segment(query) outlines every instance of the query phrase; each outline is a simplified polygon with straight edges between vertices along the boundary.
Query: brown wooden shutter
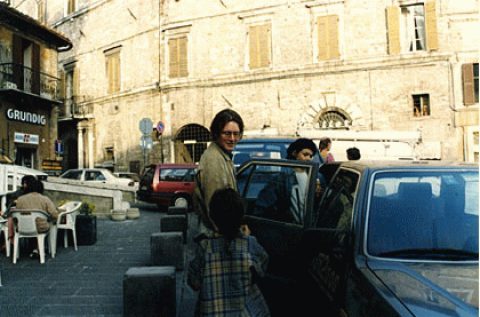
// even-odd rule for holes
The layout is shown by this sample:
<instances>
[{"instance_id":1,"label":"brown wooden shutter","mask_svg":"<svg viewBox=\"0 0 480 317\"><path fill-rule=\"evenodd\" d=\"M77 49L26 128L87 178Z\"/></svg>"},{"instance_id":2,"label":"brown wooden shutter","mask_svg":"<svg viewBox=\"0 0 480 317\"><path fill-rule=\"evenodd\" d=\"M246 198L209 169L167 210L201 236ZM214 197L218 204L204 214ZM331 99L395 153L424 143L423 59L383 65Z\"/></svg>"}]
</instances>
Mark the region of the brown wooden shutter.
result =
<instances>
[{"instance_id":1,"label":"brown wooden shutter","mask_svg":"<svg viewBox=\"0 0 480 317\"><path fill-rule=\"evenodd\" d=\"M178 44L177 39L170 39L168 40L169 52L169 77L171 78L175 78L179 76L179 70L178 72L179 67L178 62Z\"/></svg>"},{"instance_id":2,"label":"brown wooden shutter","mask_svg":"<svg viewBox=\"0 0 480 317\"><path fill-rule=\"evenodd\" d=\"M112 56L113 64L112 68L113 67L112 71L113 77L112 83L113 87L113 92L119 92L120 90L120 52L116 53Z\"/></svg>"},{"instance_id":3,"label":"brown wooden shutter","mask_svg":"<svg viewBox=\"0 0 480 317\"><path fill-rule=\"evenodd\" d=\"M331 59L338 59L340 55L339 53L339 49L338 28L338 16L336 15L331 15L327 17L328 21L328 58Z\"/></svg>"},{"instance_id":4,"label":"brown wooden shutter","mask_svg":"<svg viewBox=\"0 0 480 317\"><path fill-rule=\"evenodd\" d=\"M258 59L260 67L268 67L271 62L271 52L270 48L271 34L271 28L269 24L263 25L258 25L258 55L259 59Z\"/></svg>"},{"instance_id":5,"label":"brown wooden shutter","mask_svg":"<svg viewBox=\"0 0 480 317\"><path fill-rule=\"evenodd\" d=\"M400 8L396 6L387 7L387 19L388 49L388 53L391 55L400 54L400 27L399 23L400 13Z\"/></svg>"},{"instance_id":6,"label":"brown wooden shutter","mask_svg":"<svg viewBox=\"0 0 480 317\"><path fill-rule=\"evenodd\" d=\"M327 60L329 55L328 50L329 52L328 33L328 17L326 16L321 16L317 18L318 42L318 60Z\"/></svg>"},{"instance_id":7,"label":"brown wooden shutter","mask_svg":"<svg viewBox=\"0 0 480 317\"><path fill-rule=\"evenodd\" d=\"M23 65L23 39L15 34L13 34L13 47L12 52L13 50L12 57L14 64L12 68L13 76L13 80L16 85L18 89L23 89L24 84L23 81L24 76Z\"/></svg>"},{"instance_id":8,"label":"brown wooden shutter","mask_svg":"<svg viewBox=\"0 0 480 317\"><path fill-rule=\"evenodd\" d=\"M473 76L473 64L463 64L462 66L463 88L463 97L464 105L471 105L475 103L474 79Z\"/></svg>"},{"instance_id":9,"label":"brown wooden shutter","mask_svg":"<svg viewBox=\"0 0 480 317\"><path fill-rule=\"evenodd\" d=\"M250 26L249 29L249 59L250 63L248 68L253 69L260 67L260 63L258 53L259 52L258 33L259 33L258 26Z\"/></svg>"},{"instance_id":10,"label":"brown wooden shutter","mask_svg":"<svg viewBox=\"0 0 480 317\"><path fill-rule=\"evenodd\" d=\"M59 69L57 75L58 78L57 85L56 89L57 93L55 97L56 97L56 99L64 101L65 100L66 90L65 92L66 86L66 78L65 71L61 69Z\"/></svg>"},{"instance_id":11,"label":"brown wooden shutter","mask_svg":"<svg viewBox=\"0 0 480 317\"><path fill-rule=\"evenodd\" d=\"M73 74L72 83L72 96L74 101L78 102L78 98L80 91L80 68L77 66L72 69Z\"/></svg>"},{"instance_id":12,"label":"brown wooden shutter","mask_svg":"<svg viewBox=\"0 0 480 317\"><path fill-rule=\"evenodd\" d=\"M178 76L181 77L187 77L188 75L188 46L187 37L183 37L178 39Z\"/></svg>"},{"instance_id":13,"label":"brown wooden shutter","mask_svg":"<svg viewBox=\"0 0 480 317\"><path fill-rule=\"evenodd\" d=\"M38 44L34 43L32 43L32 57L31 55L32 70L31 81L32 79L31 85L32 93L36 94L40 94L40 48Z\"/></svg>"},{"instance_id":14,"label":"brown wooden shutter","mask_svg":"<svg viewBox=\"0 0 480 317\"><path fill-rule=\"evenodd\" d=\"M438 50L438 42L437 25L436 10L436 6L435 1L429 1L424 4L425 8L426 31L427 42L427 46L428 50Z\"/></svg>"}]
</instances>

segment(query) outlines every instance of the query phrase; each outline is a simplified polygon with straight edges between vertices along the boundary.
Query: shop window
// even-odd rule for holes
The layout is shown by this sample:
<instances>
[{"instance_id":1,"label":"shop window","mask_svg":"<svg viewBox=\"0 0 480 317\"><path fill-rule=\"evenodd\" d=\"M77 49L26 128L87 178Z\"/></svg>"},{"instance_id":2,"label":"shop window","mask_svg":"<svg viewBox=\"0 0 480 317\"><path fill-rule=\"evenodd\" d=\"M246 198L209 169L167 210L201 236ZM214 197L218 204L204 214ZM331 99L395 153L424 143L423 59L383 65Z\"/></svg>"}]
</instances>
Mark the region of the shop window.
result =
<instances>
[{"instance_id":1,"label":"shop window","mask_svg":"<svg viewBox=\"0 0 480 317\"><path fill-rule=\"evenodd\" d=\"M248 36L249 42L249 68L252 69L267 67L271 65L271 24L262 24L260 25L253 25L249 27L249 32Z\"/></svg>"},{"instance_id":2,"label":"shop window","mask_svg":"<svg viewBox=\"0 0 480 317\"><path fill-rule=\"evenodd\" d=\"M107 50L104 52L105 56L106 69L107 85L107 93L110 94L116 93L120 91L121 76L120 65L120 46L112 49Z\"/></svg>"},{"instance_id":3,"label":"shop window","mask_svg":"<svg viewBox=\"0 0 480 317\"><path fill-rule=\"evenodd\" d=\"M429 116L430 114L430 106L429 95L427 94L421 94L417 95L412 95L413 101L413 113L414 117L418 117Z\"/></svg>"},{"instance_id":4,"label":"shop window","mask_svg":"<svg viewBox=\"0 0 480 317\"><path fill-rule=\"evenodd\" d=\"M188 41L186 36L176 38L172 38L168 40L169 57L169 77L171 78L188 77Z\"/></svg>"},{"instance_id":5,"label":"shop window","mask_svg":"<svg viewBox=\"0 0 480 317\"><path fill-rule=\"evenodd\" d=\"M479 103L479 63L475 63L471 64L462 64L463 88L463 97L464 105L470 105Z\"/></svg>"},{"instance_id":6,"label":"shop window","mask_svg":"<svg viewBox=\"0 0 480 317\"><path fill-rule=\"evenodd\" d=\"M338 59L340 54L339 55L338 23L339 19L337 15L330 15L326 16L321 16L317 18L318 56L318 61L334 59Z\"/></svg>"}]
</instances>

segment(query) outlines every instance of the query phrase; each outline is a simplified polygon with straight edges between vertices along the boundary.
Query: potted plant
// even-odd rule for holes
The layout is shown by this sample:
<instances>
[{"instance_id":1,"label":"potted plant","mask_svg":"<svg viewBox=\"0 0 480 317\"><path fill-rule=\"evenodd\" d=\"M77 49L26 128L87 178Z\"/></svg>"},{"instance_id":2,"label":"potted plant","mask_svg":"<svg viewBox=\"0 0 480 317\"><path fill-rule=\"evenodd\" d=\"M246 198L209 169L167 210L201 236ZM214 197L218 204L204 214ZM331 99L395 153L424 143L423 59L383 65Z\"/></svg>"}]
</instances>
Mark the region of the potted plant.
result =
<instances>
[{"instance_id":1,"label":"potted plant","mask_svg":"<svg viewBox=\"0 0 480 317\"><path fill-rule=\"evenodd\" d=\"M95 243L97 238L97 228L96 217L93 213L95 209L95 205L92 203L86 201L82 201L82 205L80 208L80 213L76 219L76 223L77 245L91 245Z\"/></svg>"}]
</instances>

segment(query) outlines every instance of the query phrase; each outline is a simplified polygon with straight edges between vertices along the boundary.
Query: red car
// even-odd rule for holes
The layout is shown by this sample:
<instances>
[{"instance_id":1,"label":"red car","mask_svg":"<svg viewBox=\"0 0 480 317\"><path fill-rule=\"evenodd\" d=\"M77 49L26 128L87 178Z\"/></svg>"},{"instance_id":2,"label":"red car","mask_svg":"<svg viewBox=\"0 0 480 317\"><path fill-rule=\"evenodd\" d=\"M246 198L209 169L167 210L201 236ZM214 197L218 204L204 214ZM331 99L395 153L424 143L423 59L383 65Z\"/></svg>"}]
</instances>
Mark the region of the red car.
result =
<instances>
[{"instance_id":1,"label":"red car","mask_svg":"<svg viewBox=\"0 0 480 317\"><path fill-rule=\"evenodd\" d=\"M185 207L190 208L192 205L192 196L195 186L195 182L194 178L196 170L196 164L153 164L145 168L141 177L137 194L137 198L142 201L150 203L155 203L162 209L171 206Z\"/></svg>"}]
</instances>

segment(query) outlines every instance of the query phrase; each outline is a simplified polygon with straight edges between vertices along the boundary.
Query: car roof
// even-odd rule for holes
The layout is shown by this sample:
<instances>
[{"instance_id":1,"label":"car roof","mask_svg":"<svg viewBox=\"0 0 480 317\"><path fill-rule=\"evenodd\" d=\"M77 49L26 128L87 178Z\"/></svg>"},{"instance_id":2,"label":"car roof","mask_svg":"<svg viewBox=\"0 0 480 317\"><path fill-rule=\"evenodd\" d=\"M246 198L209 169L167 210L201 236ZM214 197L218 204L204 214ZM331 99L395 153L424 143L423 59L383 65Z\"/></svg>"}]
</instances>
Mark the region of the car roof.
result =
<instances>
[{"instance_id":1,"label":"car roof","mask_svg":"<svg viewBox=\"0 0 480 317\"><path fill-rule=\"evenodd\" d=\"M197 165L193 163L163 163L161 164L151 164L150 167L158 166L161 168L193 168L197 167Z\"/></svg>"},{"instance_id":2,"label":"car roof","mask_svg":"<svg viewBox=\"0 0 480 317\"><path fill-rule=\"evenodd\" d=\"M294 138L282 137L264 137L260 138L247 138L241 139L238 143L238 144L249 143L290 143L297 139Z\"/></svg>"},{"instance_id":3,"label":"car roof","mask_svg":"<svg viewBox=\"0 0 480 317\"><path fill-rule=\"evenodd\" d=\"M362 170L368 169L373 171L377 170L392 169L398 168L399 169L414 169L437 168L468 168L466 169L477 168L478 170L478 165L474 163L455 161L427 160L394 160L388 161L376 160L372 161L366 160L360 160L356 161L347 161L337 162L343 167L350 167L355 169Z\"/></svg>"}]
</instances>

